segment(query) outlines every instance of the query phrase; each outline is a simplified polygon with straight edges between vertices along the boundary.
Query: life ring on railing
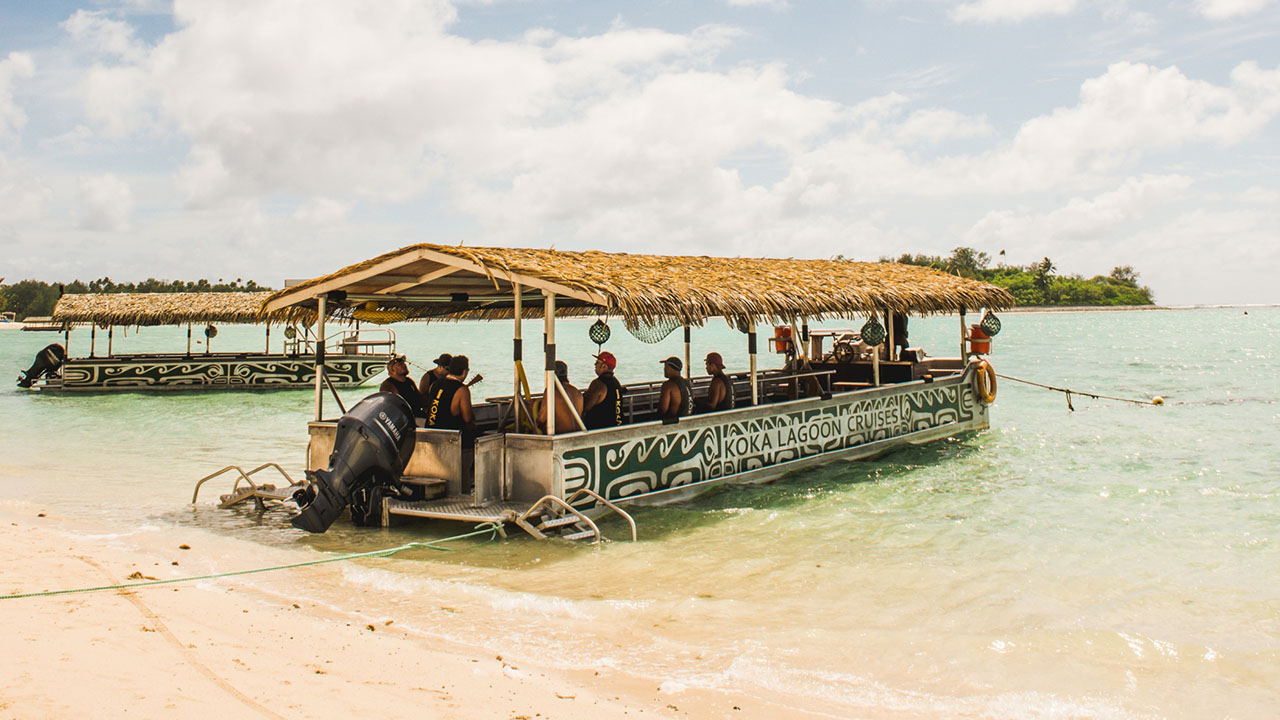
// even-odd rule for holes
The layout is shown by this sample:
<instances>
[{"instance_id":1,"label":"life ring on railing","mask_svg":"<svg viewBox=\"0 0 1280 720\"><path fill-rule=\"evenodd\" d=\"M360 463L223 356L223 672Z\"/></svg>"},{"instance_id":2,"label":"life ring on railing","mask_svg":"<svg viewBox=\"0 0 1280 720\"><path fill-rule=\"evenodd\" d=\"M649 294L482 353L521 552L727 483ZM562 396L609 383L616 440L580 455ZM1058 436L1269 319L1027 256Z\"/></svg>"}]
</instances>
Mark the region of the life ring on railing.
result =
<instances>
[{"instance_id":1,"label":"life ring on railing","mask_svg":"<svg viewBox=\"0 0 1280 720\"><path fill-rule=\"evenodd\" d=\"M989 362L984 359L975 360L974 390L985 405L991 405L995 401L997 393L997 377Z\"/></svg>"}]
</instances>

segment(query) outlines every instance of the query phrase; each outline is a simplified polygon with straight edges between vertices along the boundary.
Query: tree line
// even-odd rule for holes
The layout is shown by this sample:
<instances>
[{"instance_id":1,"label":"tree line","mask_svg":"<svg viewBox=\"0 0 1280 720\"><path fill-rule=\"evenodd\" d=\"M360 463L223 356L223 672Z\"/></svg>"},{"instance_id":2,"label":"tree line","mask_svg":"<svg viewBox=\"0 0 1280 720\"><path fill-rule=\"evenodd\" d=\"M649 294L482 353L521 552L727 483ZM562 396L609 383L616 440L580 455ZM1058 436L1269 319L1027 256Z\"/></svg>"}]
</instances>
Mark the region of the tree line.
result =
<instances>
[{"instance_id":1,"label":"tree line","mask_svg":"<svg viewBox=\"0 0 1280 720\"><path fill-rule=\"evenodd\" d=\"M149 278L143 281L118 283L107 277L86 282L79 280L64 284L52 283L29 279L6 285L0 277L0 312L14 312L19 319L35 316L49 316L61 294L106 293L162 293L185 292L240 292L269 291L273 288L261 286L252 280L245 281L240 278L227 282L220 278L215 283L205 279L193 281L172 281Z\"/></svg>"},{"instance_id":2,"label":"tree line","mask_svg":"<svg viewBox=\"0 0 1280 720\"><path fill-rule=\"evenodd\" d=\"M1047 257L1027 265L1009 265L999 262L993 269L990 254L967 247L956 247L949 257L907 253L895 258L881 257L880 261L930 267L949 273L990 283L1004 288L1014 296L1019 306L1109 306L1154 304L1150 289L1138 284L1138 273L1129 265L1117 266L1107 275L1099 275L1089 278L1076 274L1058 276L1055 264Z\"/></svg>"}]
</instances>

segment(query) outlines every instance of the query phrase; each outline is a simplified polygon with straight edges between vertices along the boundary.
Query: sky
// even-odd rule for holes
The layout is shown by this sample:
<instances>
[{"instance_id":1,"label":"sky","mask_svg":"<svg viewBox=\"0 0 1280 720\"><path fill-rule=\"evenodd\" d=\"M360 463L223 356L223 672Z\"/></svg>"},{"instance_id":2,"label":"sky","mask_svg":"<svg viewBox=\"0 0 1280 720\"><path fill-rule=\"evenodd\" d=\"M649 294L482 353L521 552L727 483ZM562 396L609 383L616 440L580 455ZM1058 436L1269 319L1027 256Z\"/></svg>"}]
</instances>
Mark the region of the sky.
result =
<instances>
[{"instance_id":1,"label":"sky","mask_svg":"<svg viewBox=\"0 0 1280 720\"><path fill-rule=\"evenodd\" d=\"M1099 275L1130 264L1161 305L1280 303L1280 0L634 0L627 2L548 0L81 0L0 0L0 278L45 280L250 279L275 288L418 242L725 256L876 259L973 247L1000 263L1023 266L1048 256L1060 274Z\"/></svg>"}]
</instances>

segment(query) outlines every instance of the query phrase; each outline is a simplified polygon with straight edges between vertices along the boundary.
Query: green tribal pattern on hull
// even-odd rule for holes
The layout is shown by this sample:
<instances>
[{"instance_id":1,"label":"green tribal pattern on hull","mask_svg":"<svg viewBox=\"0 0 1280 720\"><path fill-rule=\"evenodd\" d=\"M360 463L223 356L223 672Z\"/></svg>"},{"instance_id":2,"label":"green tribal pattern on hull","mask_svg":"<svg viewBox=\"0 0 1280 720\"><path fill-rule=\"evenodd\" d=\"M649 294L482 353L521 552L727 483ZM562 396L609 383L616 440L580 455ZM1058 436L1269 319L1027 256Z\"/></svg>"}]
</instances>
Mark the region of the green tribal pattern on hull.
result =
<instances>
[{"instance_id":1,"label":"green tribal pattern on hull","mask_svg":"<svg viewBox=\"0 0 1280 720\"><path fill-rule=\"evenodd\" d=\"M970 382L925 385L908 391L842 401L839 397L815 407L738 419L731 412L723 423L693 425L701 416L660 433L564 452L563 456L565 496L584 486L612 500L699 484L805 459L848 450L930 429L969 424L985 411L977 402Z\"/></svg>"},{"instance_id":2,"label":"green tribal pattern on hull","mask_svg":"<svg viewBox=\"0 0 1280 720\"><path fill-rule=\"evenodd\" d=\"M69 360L62 368L61 390L159 389L239 387L244 388L307 388L315 383L314 360L292 358L204 358L194 356L189 358L80 358ZM385 367L386 358L333 359L326 363L326 373L336 386L355 386L371 378Z\"/></svg>"}]
</instances>

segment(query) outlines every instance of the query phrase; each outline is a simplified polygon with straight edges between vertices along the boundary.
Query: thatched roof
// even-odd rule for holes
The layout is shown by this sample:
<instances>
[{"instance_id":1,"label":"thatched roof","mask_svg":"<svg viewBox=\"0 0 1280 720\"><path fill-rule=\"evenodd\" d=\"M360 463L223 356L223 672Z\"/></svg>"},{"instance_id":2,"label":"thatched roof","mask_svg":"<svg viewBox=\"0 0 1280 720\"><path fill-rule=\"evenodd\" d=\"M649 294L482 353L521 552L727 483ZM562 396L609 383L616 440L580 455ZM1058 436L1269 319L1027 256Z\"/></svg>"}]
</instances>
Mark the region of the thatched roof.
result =
<instances>
[{"instance_id":1,"label":"thatched roof","mask_svg":"<svg viewBox=\"0 0 1280 720\"><path fill-rule=\"evenodd\" d=\"M194 323L260 323L268 321L262 310L262 305L270 292L209 292L205 293L113 293L67 294L60 298L53 312L53 320L74 323L84 322L105 325L135 326L172 325ZM281 322L285 319L283 315L273 313L272 322Z\"/></svg>"},{"instance_id":2,"label":"thatched roof","mask_svg":"<svg viewBox=\"0 0 1280 720\"><path fill-rule=\"evenodd\" d=\"M513 314L513 285L520 284L525 295L525 316L541 316L543 292L557 294L557 314L618 316L633 324L651 324L664 320L697 325L712 317L771 322L793 318L858 317L880 311L900 311L917 315L955 312L959 307L1003 309L1013 306L1014 298L1000 287L922 267L901 264L773 258L723 258L483 247L451 247L423 243L391 252L271 294L263 308L285 312L315 311L317 296L329 293L328 315L346 319L371 311L401 310L411 318L510 318Z\"/></svg>"}]
</instances>

